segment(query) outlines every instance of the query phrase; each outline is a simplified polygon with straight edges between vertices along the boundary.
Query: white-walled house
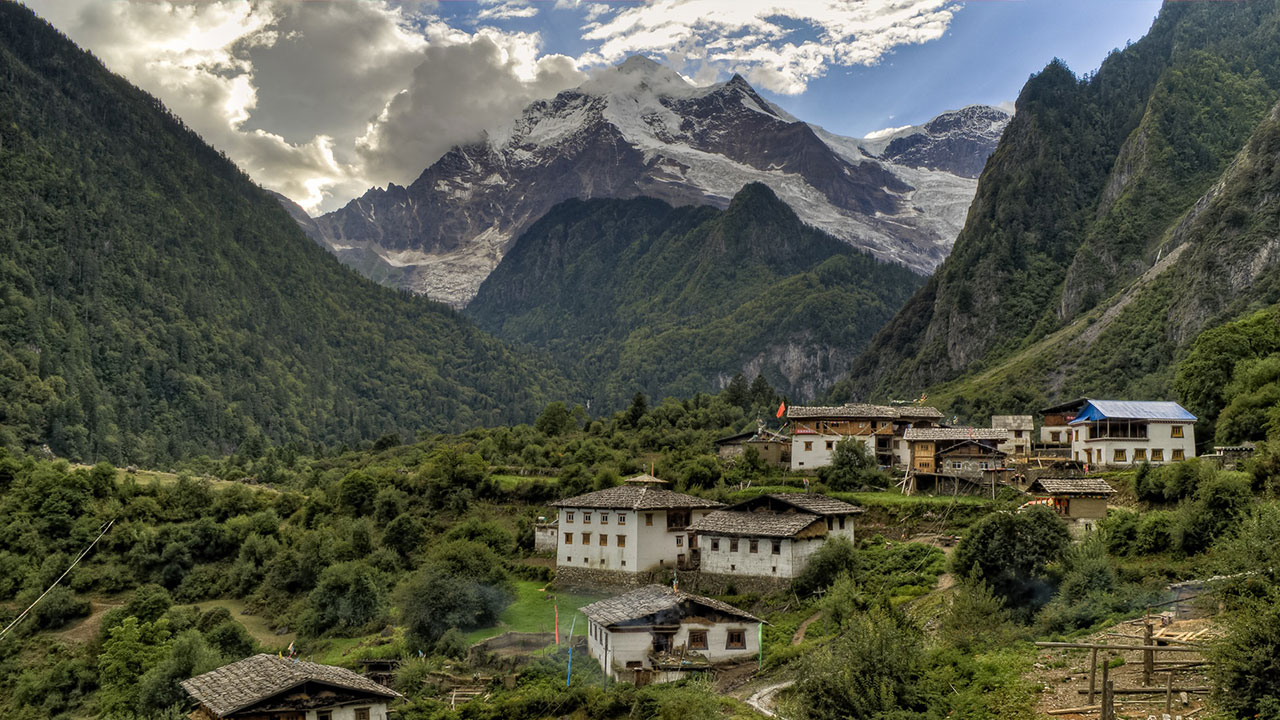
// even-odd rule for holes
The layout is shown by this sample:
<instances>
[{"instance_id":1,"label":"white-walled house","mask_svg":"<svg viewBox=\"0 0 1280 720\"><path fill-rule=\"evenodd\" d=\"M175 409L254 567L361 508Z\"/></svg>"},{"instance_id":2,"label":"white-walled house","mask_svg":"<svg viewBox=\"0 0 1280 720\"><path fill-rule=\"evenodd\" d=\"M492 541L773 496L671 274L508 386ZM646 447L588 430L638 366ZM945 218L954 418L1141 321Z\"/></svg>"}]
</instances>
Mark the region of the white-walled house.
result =
<instances>
[{"instance_id":1,"label":"white-walled house","mask_svg":"<svg viewBox=\"0 0 1280 720\"><path fill-rule=\"evenodd\" d=\"M790 469L800 471L816 469L830 464L835 445L842 440L853 439L862 443L881 465L906 464L906 448L902 441L902 433L907 428L936 426L942 418L942 413L935 408L911 405L903 406L886 406L861 403L849 403L841 406L794 406L787 409L787 418L792 423Z\"/></svg>"},{"instance_id":2,"label":"white-walled house","mask_svg":"<svg viewBox=\"0 0 1280 720\"><path fill-rule=\"evenodd\" d=\"M1072 431L1070 424L1075 418L1088 400L1084 398L1078 398L1039 410L1042 418L1039 439L1040 445L1052 448L1070 448L1072 441Z\"/></svg>"},{"instance_id":3,"label":"white-walled house","mask_svg":"<svg viewBox=\"0 0 1280 720\"><path fill-rule=\"evenodd\" d=\"M668 490L664 482L646 474L629 479L622 485L551 503L558 509L557 580L564 584L634 584L645 581L651 571L688 566L697 540L688 527L697 519L720 507L722 503Z\"/></svg>"},{"instance_id":4,"label":"white-walled house","mask_svg":"<svg viewBox=\"0 0 1280 720\"><path fill-rule=\"evenodd\" d=\"M1070 422L1072 459L1093 467L1140 465L1146 463L1157 465L1195 458L1194 424L1197 418L1174 401L1120 401L1091 399L1086 401L1074 419Z\"/></svg>"},{"instance_id":5,"label":"white-walled house","mask_svg":"<svg viewBox=\"0 0 1280 720\"><path fill-rule=\"evenodd\" d=\"M1027 456L1031 450L1034 432L1034 418L1030 415L992 415L991 420L991 428L996 429L1002 429L1007 430L1009 434L1006 440L1000 443L996 448L1001 452L1009 456L1022 457Z\"/></svg>"},{"instance_id":6,"label":"white-walled house","mask_svg":"<svg viewBox=\"0 0 1280 720\"><path fill-rule=\"evenodd\" d=\"M698 535L698 564L701 582L709 581L708 575L765 578L789 581L803 570L811 555L831 537L842 536L854 541L854 518L863 509L837 499L818 495L794 493L762 495L713 512L695 522L689 529Z\"/></svg>"},{"instance_id":7,"label":"white-walled house","mask_svg":"<svg viewBox=\"0 0 1280 720\"><path fill-rule=\"evenodd\" d=\"M388 720L387 703L401 696L396 692L348 669L281 657L262 653L221 667L181 682L181 687L200 705L189 717L200 720Z\"/></svg>"},{"instance_id":8,"label":"white-walled house","mask_svg":"<svg viewBox=\"0 0 1280 720\"><path fill-rule=\"evenodd\" d=\"M720 601L683 592L667 586L650 585L585 606L582 610L587 619L588 651L610 677L643 684L676 680L692 672L707 672L717 664L755 658L760 651L761 619Z\"/></svg>"}]
</instances>

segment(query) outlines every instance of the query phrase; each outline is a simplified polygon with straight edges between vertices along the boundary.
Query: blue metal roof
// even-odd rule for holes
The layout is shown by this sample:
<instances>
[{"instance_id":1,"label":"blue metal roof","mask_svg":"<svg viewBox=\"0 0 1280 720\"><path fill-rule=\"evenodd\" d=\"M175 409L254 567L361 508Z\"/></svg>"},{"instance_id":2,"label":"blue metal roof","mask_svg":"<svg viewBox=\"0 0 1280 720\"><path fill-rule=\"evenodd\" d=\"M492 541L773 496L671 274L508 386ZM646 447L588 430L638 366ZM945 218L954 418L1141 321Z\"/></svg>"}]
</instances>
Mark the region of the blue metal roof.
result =
<instances>
[{"instance_id":1,"label":"blue metal roof","mask_svg":"<svg viewBox=\"0 0 1280 720\"><path fill-rule=\"evenodd\" d=\"M1153 420L1194 422L1198 419L1174 401L1127 401L1105 400L1088 400L1077 416L1070 424L1072 425L1107 419Z\"/></svg>"}]
</instances>

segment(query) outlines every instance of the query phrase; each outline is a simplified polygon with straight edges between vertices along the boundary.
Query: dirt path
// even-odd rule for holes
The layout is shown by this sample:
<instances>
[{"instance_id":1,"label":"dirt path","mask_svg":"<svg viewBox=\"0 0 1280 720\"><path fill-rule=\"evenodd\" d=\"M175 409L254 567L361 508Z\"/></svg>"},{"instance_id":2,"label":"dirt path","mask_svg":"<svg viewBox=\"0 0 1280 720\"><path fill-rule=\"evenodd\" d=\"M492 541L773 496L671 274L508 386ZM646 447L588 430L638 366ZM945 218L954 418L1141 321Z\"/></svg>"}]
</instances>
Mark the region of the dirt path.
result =
<instances>
[{"instance_id":1,"label":"dirt path","mask_svg":"<svg viewBox=\"0 0 1280 720\"><path fill-rule=\"evenodd\" d=\"M777 717L775 710L776 697L778 693L794 684L794 679L762 687L746 699L745 703L763 714L772 717Z\"/></svg>"},{"instance_id":2,"label":"dirt path","mask_svg":"<svg viewBox=\"0 0 1280 720\"><path fill-rule=\"evenodd\" d=\"M94 601L90 601L91 610L90 615L66 629L55 633L67 643L75 645L84 644L96 637L105 615L110 610L122 606L123 602L113 604Z\"/></svg>"},{"instance_id":3,"label":"dirt path","mask_svg":"<svg viewBox=\"0 0 1280 720\"><path fill-rule=\"evenodd\" d=\"M818 611L803 621L794 633L791 641L791 645L799 645L804 639L808 627L822 616L822 611Z\"/></svg>"}]
</instances>

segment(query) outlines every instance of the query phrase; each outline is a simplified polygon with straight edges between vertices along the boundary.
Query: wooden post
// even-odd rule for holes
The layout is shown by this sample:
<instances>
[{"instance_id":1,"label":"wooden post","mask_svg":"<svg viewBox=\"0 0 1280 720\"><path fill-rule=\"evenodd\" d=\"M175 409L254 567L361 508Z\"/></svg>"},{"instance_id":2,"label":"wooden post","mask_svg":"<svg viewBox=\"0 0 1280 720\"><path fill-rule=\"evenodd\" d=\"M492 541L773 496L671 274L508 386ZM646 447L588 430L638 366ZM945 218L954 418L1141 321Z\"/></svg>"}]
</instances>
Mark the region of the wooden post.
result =
<instances>
[{"instance_id":1,"label":"wooden post","mask_svg":"<svg viewBox=\"0 0 1280 720\"><path fill-rule=\"evenodd\" d=\"M1088 695L1088 704L1092 706L1095 702L1096 679L1098 660L1098 648L1093 648L1090 652L1089 692Z\"/></svg>"},{"instance_id":2,"label":"wooden post","mask_svg":"<svg viewBox=\"0 0 1280 720\"><path fill-rule=\"evenodd\" d=\"M1151 676L1156 670L1156 650L1144 650L1142 653L1142 687L1147 688L1151 687ZM1155 643L1151 637L1151 619L1146 618L1146 623L1143 624L1142 643L1145 646L1153 646Z\"/></svg>"},{"instance_id":3,"label":"wooden post","mask_svg":"<svg viewBox=\"0 0 1280 720\"><path fill-rule=\"evenodd\" d=\"M1108 713L1110 695L1109 666L1109 658L1104 656L1102 668L1102 681L1101 720L1110 720Z\"/></svg>"},{"instance_id":4,"label":"wooden post","mask_svg":"<svg viewBox=\"0 0 1280 720\"><path fill-rule=\"evenodd\" d=\"M1104 689L1104 699L1103 706L1104 720L1116 720L1114 704L1114 681L1107 680Z\"/></svg>"},{"instance_id":5,"label":"wooden post","mask_svg":"<svg viewBox=\"0 0 1280 720\"><path fill-rule=\"evenodd\" d=\"M1165 714L1169 715L1171 712L1172 695L1173 683L1173 673L1171 670L1168 674L1165 703Z\"/></svg>"}]
</instances>

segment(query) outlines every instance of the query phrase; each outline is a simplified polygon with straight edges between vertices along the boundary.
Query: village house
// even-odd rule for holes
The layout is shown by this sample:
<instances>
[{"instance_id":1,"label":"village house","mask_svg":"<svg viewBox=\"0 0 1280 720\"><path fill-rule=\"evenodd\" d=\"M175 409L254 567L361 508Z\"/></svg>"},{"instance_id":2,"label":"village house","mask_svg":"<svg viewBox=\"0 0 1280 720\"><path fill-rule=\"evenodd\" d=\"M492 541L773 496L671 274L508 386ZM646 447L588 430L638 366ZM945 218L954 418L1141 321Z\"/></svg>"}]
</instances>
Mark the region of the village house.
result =
<instances>
[{"instance_id":1,"label":"village house","mask_svg":"<svg viewBox=\"0 0 1280 720\"><path fill-rule=\"evenodd\" d=\"M887 406L858 403L850 403L840 406L794 406L787 409L787 416L792 425L790 466L792 470L810 470L829 465L836 443L847 438L858 440L875 456L879 464L886 466L905 463L905 447L902 442L902 434L907 428L936 426L942 418L942 413L935 408L915 406Z\"/></svg>"},{"instance_id":2,"label":"village house","mask_svg":"<svg viewBox=\"0 0 1280 720\"><path fill-rule=\"evenodd\" d=\"M1197 418L1173 401L1135 401L1087 400L1074 419L1070 421L1072 459L1092 467L1129 466L1147 463L1155 465L1195 458L1194 425Z\"/></svg>"},{"instance_id":3,"label":"village house","mask_svg":"<svg viewBox=\"0 0 1280 720\"><path fill-rule=\"evenodd\" d=\"M720 664L752 659L760 653L761 620L724 602L683 592L667 586L650 585L585 606L582 610L588 621L588 654L599 662L607 676L640 685L677 680L692 673L706 673Z\"/></svg>"},{"instance_id":4,"label":"village house","mask_svg":"<svg viewBox=\"0 0 1280 720\"><path fill-rule=\"evenodd\" d=\"M993 415L991 419L991 428L996 429L1003 429L1009 431L1009 438L998 445L997 449L1007 455L1022 458L1028 456L1032 448L1034 429L1034 421L1032 415Z\"/></svg>"},{"instance_id":5,"label":"village house","mask_svg":"<svg viewBox=\"0 0 1280 720\"><path fill-rule=\"evenodd\" d=\"M1008 441L1010 434L1009 430L965 427L954 428L932 427L928 428L911 428L904 431L903 439L909 450L908 468L915 473L948 474L948 469L963 470L964 458L977 457L975 462L979 471L997 468L1004 455L998 451L999 445ZM951 462L954 467L943 467L940 455L945 459L950 452ZM963 453L952 453L961 446L968 446Z\"/></svg>"},{"instance_id":6,"label":"village house","mask_svg":"<svg viewBox=\"0 0 1280 720\"><path fill-rule=\"evenodd\" d=\"M1040 433L1040 444L1048 448L1058 448L1069 450L1072 443L1072 429L1070 425L1088 400L1084 398L1079 398L1040 410L1042 418Z\"/></svg>"},{"instance_id":7,"label":"village house","mask_svg":"<svg viewBox=\"0 0 1280 720\"><path fill-rule=\"evenodd\" d=\"M1096 528L1097 524L1107 515L1107 498L1116 492L1106 481L1100 478L1072 477L1041 477L1032 482L1027 492L1037 499L1031 503L1048 505L1067 521L1073 533L1078 535Z\"/></svg>"},{"instance_id":8,"label":"village house","mask_svg":"<svg viewBox=\"0 0 1280 720\"><path fill-rule=\"evenodd\" d=\"M790 466L791 452L791 440L787 436L762 428L755 431L748 431L716 440L717 455L724 460L733 460L742 457L748 448L754 448L762 460L769 465L786 468Z\"/></svg>"},{"instance_id":9,"label":"village house","mask_svg":"<svg viewBox=\"0 0 1280 720\"><path fill-rule=\"evenodd\" d=\"M722 506L718 502L672 491L664 487L665 482L647 474L625 480L622 485L554 502L552 506L558 508L557 581L567 585L635 585L649 582L654 571L689 566L697 538L688 529L694 520Z\"/></svg>"},{"instance_id":10,"label":"village house","mask_svg":"<svg viewBox=\"0 0 1280 720\"><path fill-rule=\"evenodd\" d=\"M199 706L189 717L198 720L387 720L387 704L401 695L396 692L350 670L266 654L258 654L183 681L180 685Z\"/></svg>"},{"instance_id":11,"label":"village house","mask_svg":"<svg viewBox=\"0 0 1280 720\"><path fill-rule=\"evenodd\" d=\"M534 527L534 550L539 553L556 551L559 537L559 528L558 521L554 520L548 521L547 517L539 517Z\"/></svg>"},{"instance_id":12,"label":"village house","mask_svg":"<svg viewBox=\"0 0 1280 720\"><path fill-rule=\"evenodd\" d=\"M842 536L854 541L854 519L863 509L840 500L821 495L788 493L762 495L713 512L693 523L689 529L698 535L699 571L698 582L702 585L725 585L732 583L743 591L742 578L764 578L770 581L767 585L789 581L803 570L811 555L831 537Z\"/></svg>"}]
</instances>

